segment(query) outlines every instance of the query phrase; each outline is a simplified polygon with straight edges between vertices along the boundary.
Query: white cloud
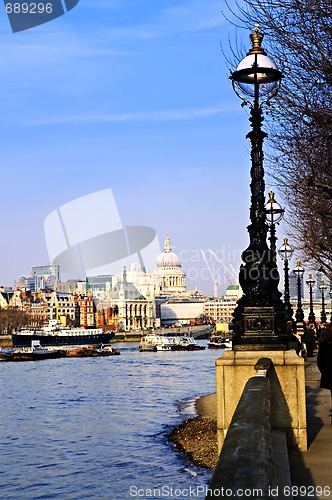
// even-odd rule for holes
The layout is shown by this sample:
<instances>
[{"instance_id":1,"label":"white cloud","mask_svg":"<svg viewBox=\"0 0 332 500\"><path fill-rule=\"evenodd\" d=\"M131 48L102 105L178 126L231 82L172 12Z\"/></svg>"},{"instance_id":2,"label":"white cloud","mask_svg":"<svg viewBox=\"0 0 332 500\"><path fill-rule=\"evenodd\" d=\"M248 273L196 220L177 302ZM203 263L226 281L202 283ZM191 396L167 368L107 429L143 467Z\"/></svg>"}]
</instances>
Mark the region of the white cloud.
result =
<instances>
[{"instance_id":1,"label":"white cloud","mask_svg":"<svg viewBox=\"0 0 332 500\"><path fill-rule=\"evenodd\" d=\"M132 122L153 121L157 122L166 121L175 121L190 120L206 118L233 110L234 108L228 105L191 109L179 109L159 111L110 114L95 114L73 115L37 120L28 123L31 125L54 125L70 123L90 124L94 123L109 123Z\"/></svg>"}]
</instances>

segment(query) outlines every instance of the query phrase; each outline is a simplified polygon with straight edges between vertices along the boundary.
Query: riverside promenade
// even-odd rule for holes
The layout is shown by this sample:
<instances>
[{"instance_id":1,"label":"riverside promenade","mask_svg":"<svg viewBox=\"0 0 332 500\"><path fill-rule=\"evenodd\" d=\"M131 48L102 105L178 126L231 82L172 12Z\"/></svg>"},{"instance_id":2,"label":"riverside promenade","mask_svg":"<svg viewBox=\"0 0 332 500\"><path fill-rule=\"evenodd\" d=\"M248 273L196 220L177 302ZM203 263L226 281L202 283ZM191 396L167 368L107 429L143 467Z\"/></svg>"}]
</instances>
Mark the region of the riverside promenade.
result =
<instances>
[{"instance_id":1,"label":"riverside promenade","mask_svg":"<svg viewBox=\"0 0 332 500\"><path fill-rule=\"evenodd\" d=\"M317 367L317 352L315 352L314 357L306 359L305 366L305 375L307 422L308 448L307 452L290 452L289 457L292 485L299 487L298 495L292 495L295 497L310 498L322 500L328 499L332 500L332 433L331 398L330 391L320 388L320 373ZM301 495L300 488L302 485L302 491L307 493Z\"/></svg>"},{"instance_id":2,"label":"riverside promenade","mask_svg":"<svg viewBox=\"0 0 332 500\"><path fill-rule=\"evenodd\" d=\"M330 391L320 388L320 373L317 367L317 350L312 358L305 360L305 377L307 424L308 450L304 452L289 451L289 465L290 481L292 485L292 492L287 485L284 496L279 490L279 498L299 498L321 500L332 500L332 446L331 403ZM216 420L216 394L211 394L200 397L196 402L196 410L199 417L203 418L202 429L206 425L204 418ZM210 439L210 443L205 446L213 451L216 440ZM204 442L209 440L209 435L206 431ZM210 459L210 467L214 468L216 464ZM183 439L183 449L186 449L186 441Z\"/></svg>"}]
</instances>

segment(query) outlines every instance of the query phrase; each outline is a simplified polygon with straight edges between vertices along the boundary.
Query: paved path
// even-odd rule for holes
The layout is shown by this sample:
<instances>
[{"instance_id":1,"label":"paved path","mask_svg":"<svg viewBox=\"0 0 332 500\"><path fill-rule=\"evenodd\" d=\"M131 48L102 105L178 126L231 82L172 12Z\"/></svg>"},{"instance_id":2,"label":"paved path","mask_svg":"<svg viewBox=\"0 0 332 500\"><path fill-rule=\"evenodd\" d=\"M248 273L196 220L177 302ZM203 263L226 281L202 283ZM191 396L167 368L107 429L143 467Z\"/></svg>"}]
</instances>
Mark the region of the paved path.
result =
<instances>
[{"instance_id":1,"label":"paved path","mask_svg":"<svg viewBox=\"0 0 332 500\"><path fill-rule=\"evenodd\" d=\"M321 500L326 499L332 500L332 431L331 398L330 391L319 388L320 380L320 373L316 365L317 353L315 353L313 358L308 358L305 365L306 389L307 413L308 443L308 452L299 453L290 453L289 457L292 482L293 486L298 487L300 489L293 488L293 498L317 499Z\"/></svg>"}]
</instances>

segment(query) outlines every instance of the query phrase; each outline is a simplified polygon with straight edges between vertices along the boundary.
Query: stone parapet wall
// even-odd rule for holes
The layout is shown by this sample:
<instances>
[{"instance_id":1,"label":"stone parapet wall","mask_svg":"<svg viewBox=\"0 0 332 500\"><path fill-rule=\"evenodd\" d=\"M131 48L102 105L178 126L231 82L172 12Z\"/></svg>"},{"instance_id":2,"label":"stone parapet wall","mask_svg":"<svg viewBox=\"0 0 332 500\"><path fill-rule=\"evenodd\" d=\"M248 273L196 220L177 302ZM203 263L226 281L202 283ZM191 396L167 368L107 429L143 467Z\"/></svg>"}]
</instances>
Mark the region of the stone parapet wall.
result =
<instances>
[{"instance_id":1,"label":"stone parapet wall","mask_svg":"<svg viewBox=\"0 0 332 500\"><path fill-rule=\"evenodd\" d=\"M271 429L285 430L287 437L287 443L289 448L305 451L307 447L307 439L305 393L304 360L296 354L295 350L288 351L225 351L222 357L216 360L217 421L219 450L221 450L234 413L247 382L255 373L254 367L260 357L270 358L273 364L268 373L271 390Z\"/></svg>"}]
</instances>

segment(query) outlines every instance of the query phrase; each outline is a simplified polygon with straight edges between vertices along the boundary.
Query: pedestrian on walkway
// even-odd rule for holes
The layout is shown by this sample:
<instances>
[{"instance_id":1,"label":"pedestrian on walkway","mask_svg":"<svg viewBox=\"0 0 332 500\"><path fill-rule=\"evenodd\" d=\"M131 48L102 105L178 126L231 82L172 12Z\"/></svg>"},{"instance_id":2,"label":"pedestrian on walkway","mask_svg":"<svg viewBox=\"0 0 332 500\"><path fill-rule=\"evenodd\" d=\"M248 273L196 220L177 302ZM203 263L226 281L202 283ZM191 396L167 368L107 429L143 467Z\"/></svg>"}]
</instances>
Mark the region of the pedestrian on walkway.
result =
<instances>
[{"instance_id":1,"label":"pedestrian on walkway","mask_svg":"<svg viewBox=\"0 0 332 500\"><path fill-rule=\"evenodd\" d=\"M308 326L305 330L302 336L302 341L306 346L307 353L307 357L313 357L313 353L315 344L315 332L312 326Z\"/></svg>"},{"instance_id":2,"label":"pedestrian on walkway","mask_svg":"<svg viewBox=\"0 0 332 500\"><path fill-rule=\"evenodd\" d=\"M317 365L321 374L320 388L329 389L332 397L332 325L330 324L325 327L324 337L320 344L317 357Z\"/></svg>"}]
</instances>

